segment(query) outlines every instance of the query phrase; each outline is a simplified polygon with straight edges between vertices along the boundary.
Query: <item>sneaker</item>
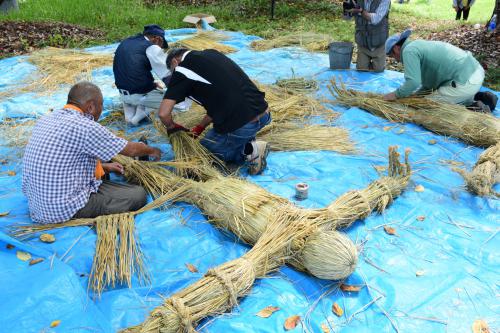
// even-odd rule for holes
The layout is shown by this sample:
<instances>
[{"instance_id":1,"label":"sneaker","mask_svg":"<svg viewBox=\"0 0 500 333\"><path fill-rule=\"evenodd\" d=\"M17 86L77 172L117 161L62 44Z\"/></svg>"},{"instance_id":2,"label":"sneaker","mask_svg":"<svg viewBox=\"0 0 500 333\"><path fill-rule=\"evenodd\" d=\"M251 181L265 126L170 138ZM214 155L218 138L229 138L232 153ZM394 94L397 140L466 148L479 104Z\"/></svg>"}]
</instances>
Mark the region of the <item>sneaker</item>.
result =
<instances>
[{"instance_id":1,"label":"sneaker","mask_svg":"<svg viewBox=\"0 0 500 333\"><path fill-rule=\"evenodd\" d=\"M269 148L267 142L261 141L253 141L251 142L253 149L253 153L247 156L248 168L248 174L253 175L261 174L266 167L267 163L266 159L269 152Z\"/></svg>"},{"instance_id":2,"label":"sneaker","mask_svg":"<svg viewBox=\"0 0 500 333\"><path fill-rule=\"evenodd\" d=\"M478 92L474 97L475 102L476 101L480 101L482 102L489 107L490 111L493 111L496 107L498 101L498 97L494 94L490 92Z\"/></svg>"},{"instance_id":3,"label":"sneaker","mask_svg":"<svg viewBox=\"0 0 500 333\"><path fill-rule=\"evenodd\" d=\"M480 101L476 101L469 106L466 108L468 109L475 112L487 113L491 113L489 106Z\"/></svg>"}]
</instances>

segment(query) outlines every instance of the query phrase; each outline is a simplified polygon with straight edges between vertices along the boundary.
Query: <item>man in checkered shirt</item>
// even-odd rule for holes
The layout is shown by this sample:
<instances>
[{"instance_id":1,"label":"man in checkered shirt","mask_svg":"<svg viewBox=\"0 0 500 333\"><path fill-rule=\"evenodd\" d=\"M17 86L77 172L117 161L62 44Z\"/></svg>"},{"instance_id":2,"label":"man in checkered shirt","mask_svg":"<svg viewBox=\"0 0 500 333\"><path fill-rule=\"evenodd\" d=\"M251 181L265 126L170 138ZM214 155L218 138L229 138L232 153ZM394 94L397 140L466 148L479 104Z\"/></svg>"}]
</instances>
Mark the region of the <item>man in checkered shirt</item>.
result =
<instances>
[{"instance_id":1,"label":"man in checkered shirt","mask_svg":"<svg viewBox=\"0 0 500 333\"><path fill-rule=\"evenodd\" d=\"M72 87L68 95L68 102L64 107L44 116L36 123L26 149L23 161L23 180L22 189L28 200L31 218L37 223L57 223L66 221L72 218L87 218L136 210L146 205L146 193L141 186L115 183L101 179L105 173L113 172L123 174L123 166L117 163L101 163L101 161L109 161L118 154L132 157L148 155L157 160L162 153L157 149L138 142L130 142L116 136L97 122L103 110L103 97L99 87L89 82L80 82Z\"/></svg>"}]
</instances>

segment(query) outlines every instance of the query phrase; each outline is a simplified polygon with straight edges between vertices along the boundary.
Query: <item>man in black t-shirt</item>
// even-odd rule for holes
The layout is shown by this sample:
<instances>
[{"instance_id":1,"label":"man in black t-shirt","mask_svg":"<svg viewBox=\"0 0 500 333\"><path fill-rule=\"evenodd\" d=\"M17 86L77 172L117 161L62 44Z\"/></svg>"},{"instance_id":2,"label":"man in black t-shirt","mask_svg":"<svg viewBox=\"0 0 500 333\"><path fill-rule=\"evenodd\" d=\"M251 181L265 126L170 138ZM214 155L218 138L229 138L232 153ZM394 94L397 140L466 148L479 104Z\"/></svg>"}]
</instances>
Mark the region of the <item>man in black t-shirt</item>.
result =
<instances>
[{"instance_id":1,"label":"man in black t-shirt","mask_svg":"<svg viewBox=\"0 0 500 333\"><path fill-rule=\"evenodd\" d=\"M207 112L201 123L191 129L191 133L197 137L202 133L209 124L213 123L213 129L209 130L200 143L222 160L239 164L248 163L250 174L260 174L266 166L266 158L269 150L266 142L255 140L255 134L270 122L271 118L265 96L235 62L216 50L192 51L185 49L172 49L169 53L167 59L167 66L173 73L159 111L159 117L170 133L187 129L173 121L172 111L175 104L187 98L191 99L204 107Z\"/></svg>"}]
</instances>

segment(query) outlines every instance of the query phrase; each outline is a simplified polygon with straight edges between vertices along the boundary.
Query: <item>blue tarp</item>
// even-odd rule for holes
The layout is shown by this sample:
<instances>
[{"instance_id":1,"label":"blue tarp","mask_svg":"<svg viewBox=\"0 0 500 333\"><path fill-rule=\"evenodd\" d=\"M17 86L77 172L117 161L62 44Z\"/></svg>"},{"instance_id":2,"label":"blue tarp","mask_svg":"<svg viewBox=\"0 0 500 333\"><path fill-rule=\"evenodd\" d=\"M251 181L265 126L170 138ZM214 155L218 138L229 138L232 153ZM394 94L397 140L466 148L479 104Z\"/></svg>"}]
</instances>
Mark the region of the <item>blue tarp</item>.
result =
<instances>
[{"instance_id":1,"label":"blue tarp","mask_svg":"<svg viewBox=\"0 0 500 333\"><path fill-rule=\"evenodd\" d=\"M304 207L323 207L348 190L363 188L379 176L373 166L386 165L388 147L395 144L412 150L411 160L415 173L407 190L381 215L373 214L364 221L357 221L347 232L350 238L362 246L358 267L347 283L365 285L358 294L339 291L337 282L320 280L286 267L270 278L258 280L251 292L230 315L219 316L203 323L200 329L204 332L282 332L285 318L299 314L304 321L295 331L321 332L321 325L327 322L332 332L396 332L395 326L401 332L469 332L475 319L485 319L493 329L500 329L499 301L499 205L499 200L475 197L464 190L463 179L450 169L450 163L457 162L471 168L483 149L468 146L454 139L437 136L415 125L393 124L358 109L329 106L342 114L337 124L348 129L360 152L355 155L343 155L332 152L271 152L265 174L248 178L270 191L292 200L295 183L306 182L310 185L310 198L297 204ZM21 243L8 235L8 228L17 223L29 223L27 203L21 192L21 164L19 159L9 159L0 166L0 212L10 212L0 220L0 332L112 332L142 322L150 311L166 297L197 280L210 268L240 256L249 249L230 236L212 227L194 206L180 204L165 211L151 211L137 217L137 232L152 278L151 285L142 286L133 280L133 288L120 287L104 292L99 300L87 292L87 280L93 258L96 237L94 231L86 227L70 228L54 231L56 242L47 245L34 238ZM389 92L403 82L402 74L390 71L380 74L328 70L328 55L308 52L297 48L284 48L256 53L247 47L256 37L230 32L231 39L224 42L240 50L230 55L251 77L263 83L272 83L277 79L295 75L315 78L320 84L319 99L330 98L326 86L330 78L339 76L355 88L365 91ZM63 86L57 93L47 96L25 93L0 101L0 119L38 116L64 104L68 88ZM0 61L0 91L11 88L37 72L35 67L15 57ZM106 111L120 104L110 67L94 71L94 78L105 94ZM15 257L18 250L29 252L32 256L45 258L44 262L31 266ZM254 315L269 304L282 308L267 320ZM169 42L190 35L193 29L167 31ZM335 301L346 311L342 317L335 316L330 309ZM381 226L389 224L397 229L397 237L386 234ZM93 52L112 52L116 45L88 49ZM0 146L0 160L10 156L9 148ZM186 262L195 265L200 273L192 273L185 267ZM167 156L172 156L168 144L161 144ZM424 192L414 192L415 185L424 185ZM54 320L61 320L58 327L48 328ZM432 139L437 140L434 146L427 142ZM16 171L15 177L6 171Z\"/></svg>"}]
</instances>

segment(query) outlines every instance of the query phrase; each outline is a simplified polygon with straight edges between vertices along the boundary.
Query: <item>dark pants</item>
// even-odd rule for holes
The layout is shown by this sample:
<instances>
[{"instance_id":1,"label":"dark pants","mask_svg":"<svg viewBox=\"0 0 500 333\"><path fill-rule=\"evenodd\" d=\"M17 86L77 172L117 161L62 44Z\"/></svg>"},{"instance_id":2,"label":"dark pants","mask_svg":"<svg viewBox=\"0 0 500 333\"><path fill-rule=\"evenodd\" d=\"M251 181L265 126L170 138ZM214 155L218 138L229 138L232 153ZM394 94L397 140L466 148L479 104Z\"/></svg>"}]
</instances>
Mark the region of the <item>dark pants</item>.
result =
<instances>
[{"instance_id":1,"label":"dark pants","mask_svg":"<svg viewBox=\"0 0 500 333\"><path fill-rule=\"evenodd\" d=\"M270 113L266 113L257 120L248 123L235 131L225 134L216 133L214 129L209 130L205 136L201 141L201 144L220 159L226 162L232 162L238 164L242 164L244 161L244 148L247 143L255 139L257 132L270 123L271 119Z\"/></svg>"},{"instance_id":2,"label":"dark pants","mask_svg":"<svg viewBox=\"0 0 500 333\"><path fill-rule=\"evenodd\" d=\"M456 13L456 20L460 20L461 19L462 11L463 13L463 20L467 20L469 15L470 7L466 7L468 8L458 8L457 12Z\"/></svg>"},{"instance_id":3,"label":"dark pants","mask_svg":"<svg viewBox=\"0 0 500 333\"><path fill-rule=\"evenodd\" d=\"M146 204L147 200L147 193L141 186L128 184L117 183L106 180L104 180L100 186L97 193L92 193L86 205L75 214L73 218L92 218L97 216L121 213L138 210Z\"/></svg>"}]
</instances>

